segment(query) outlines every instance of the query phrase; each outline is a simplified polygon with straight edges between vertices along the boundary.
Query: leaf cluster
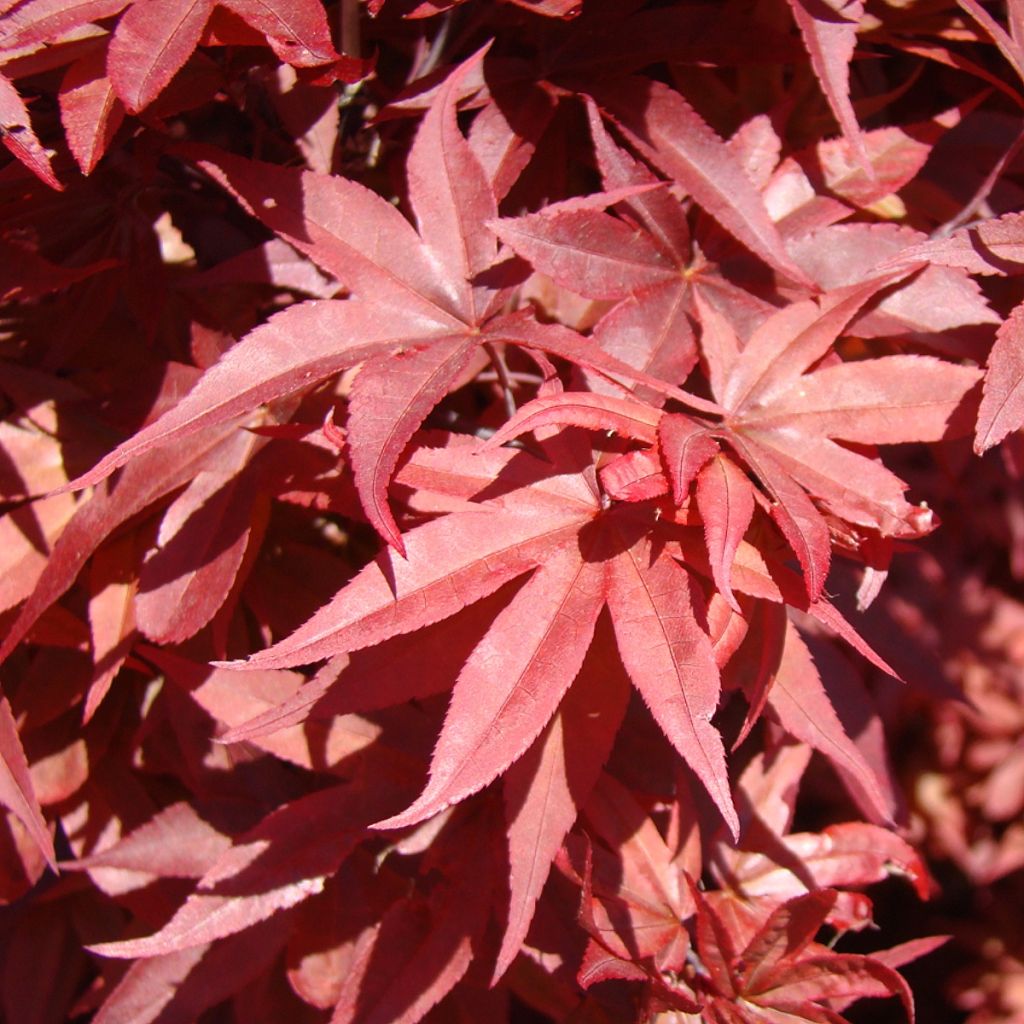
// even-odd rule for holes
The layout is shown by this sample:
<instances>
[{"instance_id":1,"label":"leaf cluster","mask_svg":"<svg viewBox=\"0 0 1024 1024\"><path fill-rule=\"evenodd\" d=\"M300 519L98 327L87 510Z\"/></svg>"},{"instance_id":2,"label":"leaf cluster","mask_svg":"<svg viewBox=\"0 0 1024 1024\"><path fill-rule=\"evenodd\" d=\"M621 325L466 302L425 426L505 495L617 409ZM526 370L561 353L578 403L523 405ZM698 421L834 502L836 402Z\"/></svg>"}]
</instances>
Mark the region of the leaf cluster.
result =
<instances>
[{"instance_id":1,"label":"leaf cluster","mask_svg":"<svg viewBox=\"0 0 1024 1024\"><path fill-rule=\"evenodd\" d=\"M1011 2L1005 27L976 2L593 0L219 0L0 1L0 235L0 776L4 1019L138 1024L225 1020L382 1024L542 1017L555 1021L838 1022L857 999L893 997L912 1021L914 996L898 969L942 944L923 934L885 950L859 945L875 911L865 888L897 875L927 900L935 887L912 838L928 840L980 885L1020 870L1020 723L1001 668L979 683L970 658L1013 664L1017 609L959 564L944 580L958 612L980 603L994 623L962 640L914 636L928 590L900 567L927 536L976 500L956 490L987 449L1004 444L997 486L1017 478L1024 411L1024 221L1019 210L1024 8ZM942 800L889 756L896 685L944 724ZM999 549L1021 535L1004 499L976 498ZM987 847L971 840L974 816L1000 832ZM959 686L974 703L973 718L947 702ZM19 965L34 958L37 982L18 984Z\"/></svg>"}]
</instances>

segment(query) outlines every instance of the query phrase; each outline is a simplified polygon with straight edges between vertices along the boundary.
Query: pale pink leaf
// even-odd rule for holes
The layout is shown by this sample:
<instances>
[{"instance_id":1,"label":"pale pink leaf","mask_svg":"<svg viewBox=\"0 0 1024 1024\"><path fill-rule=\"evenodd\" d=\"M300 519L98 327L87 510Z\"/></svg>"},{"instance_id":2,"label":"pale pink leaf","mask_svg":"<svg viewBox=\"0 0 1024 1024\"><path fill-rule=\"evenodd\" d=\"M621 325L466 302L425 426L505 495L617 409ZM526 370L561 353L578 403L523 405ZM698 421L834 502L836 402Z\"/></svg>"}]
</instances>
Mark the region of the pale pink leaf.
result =
<instances>
[{"instance_id":1,"label":"pale pink leaf","mask_svg":"<svg viewBox=\"0 0 1024 1024\"><path fill-rule=\"evenodd\" d=\"M782 141L774 127L771 118L765 114L755 114L738 127L727 143L740 160L747 174L758 188L765 189L779 164L782 150Z\"/></svg>"},{"instance_id":2,"label":"pale pink leaf","mask_svg":"<svg viewBox=\"0 0 1024 1024\"><path fill-rule=\"evenodd\" d=\"M901 189L918 174L930 155L939 126L936 122L904 127L889 126L861 133L861 137L869 158L873 176L869 175L845 138L823 140L817 144L808 156L801 158L804 165L816 180L820 179L827 190L840 199L860 207L868 207Z\"/></svg>"},{"instance_id":3,"label":"pale pink leaf","mask_svg":"<svg viewBox=\"0 0 1024 1024\"><path fill-rule=\"evenodd\" d=\"M583 663L604 598L602 566L582 560L575 544L552 553L495 621L466 662L456 682L448 712L432 759L429 782L423 793L409 809L374 826L378 828L399 828L421 821L484 787L522 756L550 720Z\"/></svg>"},{"instance_id":4,"label":"pale pink leaf","mask_svg":"<svg viewBox=\"0 0 1024 1024\"><path fill-rule=\"evenodd\" d=\"M694 303L700 320L700 348L712 392L718 401L725 401L731 386L730 381L743 372L744 363L740 363L740 358L741 343L731 323L716 307L710 304L698 290L694 294Z\"/></svg>"},{"instance_id":5,"label":"pale pink leaf","mask_svg":"<svg viewBox=\"0 0 1024 1024\"><path fill-rule=\"evenodd\" d=\"M725 142L715 134L683 97L661 83L639 79L617 81L612 91L598 93L598 102L609 109L629 141L649 160L680 183L708 213L755 254L795 282L809 287L810 282L790 258L757 190Z\"/></svg>"},{"instance_id":6,"label":"pale pink leaf","mask_svg":"<svg viewBox=\"0 0 1024 1024\"><path fill-rule=\"evenodd\" d=\"M826 889L808 893L789 900L774 910L767 920L749 942L740 955L744 963L751 965L745 979L745 989L758 992L760 979L768 981L771 973L779 964L799 953L811 943L824 923L836 901L837 893Z\"/></svg>"},{"instance_id":7,"label":"pale pink leaf","mask_svg":"<svg viewBox=\"0 0 1024 1024\"><path fill-rule=\"evenodd\" d=\"M690 599L688 573L662 552L652 562L650 546L639 542L609 562L608 600L622 662L662 730L704 784L734 835L739 827L727 781L728 776L721 737L710 723L720 697L720 681L710 641L696 621Z\"/></svg>"},{"instance_id":8,"label":"pale pink leaf","mask_svg":"<svg viewBox=\"0 0 1024 1024\"><path fill-rule=\"evenodd\" d=\"M671 384L685 380L697 362L697 348L693 330L686 310L689 288L685 281L669 280L642 289L618 304L597 323L592 334L593 339L604 351L641 371ZM592 374L588 378L588 384L596 393L621 394L615 386ZM639 399L650 404L664 404L664 398L643 385L632 386Z\"/></svg>"},{"instance_id":9,"label":"pale pink leaf","mask_svg":"<svg viewBox=\"0 0 1024 1024\"><path fill-rule=\"evenodd\" d=\"M674 498L677 505L682 505L687 498L690 486L701 470L719 451L718 444L710 434L708 425L681 414L665 414L659 423L658 432L663 457L673 489Z\"/></svg>"},{"instance_id":10,"label":"pale pink leaf","mask_svg":"<svg viewBox=\"0 0 1024 1024\"><path fill-rule=\"evenodd\" d=\"M965 422L961 431L953 421L967 394L981 379L981 370L922 355L893 355L870 360L836 364L799 378L787 391L775 397L768 406L743 414L749 422L773 428L796 430L812 436L819 435L862 444L891 444L915 441L937 441L969 430Z\"/></svg>"},{"instance_id":11,"label":"pale pink leaf","mask_svg":"<svg viewBox=\"0 0 1024 1024\"><path fill-rule=\"evenodd\" d=\"M1013 275L1024 273L1024 213L1010 212L999 217L961 228L948 237L921 241L904 249L892 259L909 262L923 261L927 263L960 268L972 274L991 275Z\"/></svg>"},{"instance_id":12,"label":"pale pink leaf","mask_svg":"<svg viewBox=\"0 0 1024 1024\"><path fill-rule=\"evenodd\" d=\"M935 518L926 507L911 504L903 497L908 485L878 461L843 447L825 437L782 431L756 430L747 435L763 450L767 449L786 472L821 503L824 508L849 522L875 529L887 537L921 537L933 528Z\"/></svg>"},{"instance_id":13,"label":"pale pink leaf","mask_svg":"<svg viewBox=\"0 0 1024 1024\"><path fill-rule=\"evenodd\" d=\"M766 402L785 389L811 366L825 355L859 309L880 289L904 276L909 271L903 270L875 277L868 281L837 289L824 295L816 302L812 300L792 304L772 316L754 332L738 360L723 397L723 404L736 413L752 404Z\"/></svg>"},{"instance_id":14,"label":"pale pink leaf","mask_svg":"<svg viewBox=\"0 0 1024 1024\"><path fill-rule=\"evenodd\" d=\"M780 966L765 982L765 987L758 994L775 1002L786 1003L804 1000L834 999L848 997L883 997L893 995L900 997L910 1022L914 1022L913 998L907 983L895 970L868 956L832 953L816 957L808 957L786 966Z\"/></svg>"},{"instance_id":15,"label":"pale pink leaf","mask_svg":"<svg viewBox=\"0 0 1024 1024\"><path fill-rule=\"evenodd\" d=\"M755 508L753 486L747 477L726 455L716 455L701 471L697 478L696 499L703 523L710 564L716 585L724 598L735 611L741 612L731 588L731 566L738 547L752 519Z\"/></svg>"},{"instance_id":16,"label":"pale pink leaf","mask_svg":"<svg viewBox=\"0 0 1024 1024\"><path fill-rule=\"evenodd\" d=\"M469 137L470 147L487 176L496 200L503 199L512 187L533 156L537 143L553 117L557 102L542 84L532 88L517 88L497 93L494 102L480 110L470 128Z\"/></svg>"},{"instance_id":17,"label":"pale pink leaf","mask_svg":"<svg viewBox=\"0 0 1024 1024\"><path fill-rule=\"evenodd\" d=\"M510 867L509 890L509 915L493 976L496 980L504 974L520 950L554 858L595 783L623 718L630 690L621 670L609 662L617 658L605 630L600 631L592 645L576 683L572 686L544 734L524 756L505 773L504 787Z\"/></svg>"},{"instance_id":18,"label":"pale pink leaf","mask_svg":"<svg viewBox=\"0 0 1024 1024\"><path fill-rule=\"evenodd\" d=\"M487 298L484 294L475 299L469 281L492 264L497 254L497 244L493 235L481 226L497 217L497 202L484 172L455 120L459 84L482 62L485 51L480 51L449 75L424 118L409 152L407 164L410 198L422 238L439 258L438 272L448 278L451 289L460 296L460 307L471 321L478 319L485 309L476 307Z\"/></svg>"},{"instance_id":19,"label":"pale pink leaf","mask_svg":"<svg viewBox=\"0 0 1024 1024\"><path fill-rule=\"evenodd\" d=\"M328 662L291 697L263 713L250 718L220 736L220 742L231 743L253 740L302 723L308 719L321 719L358 712L370 711L428 697L450 689L471 652L508 600L508 590L499 590L446 620L408 634L403 634L350 655L342 654Z\"/></svg>"},{"instance_id":20,"label":"pale pink leaf","mask_svg":"<svg viewBox=\"0 0 1024 1024\"><path fill-rule=\"evenodd\" d=\"M658 497L669 492L669 483L663 472L661 461L656 451L652 449L643 449L627 452L604 464L597 473L604 494L613 500L639 502Z\"/></svg>"},{"instance_id":21,"label":"pale pink leaf","mask_svg":"<svg viewBox=\"0 0 1024 1024\"><path fill-rule=\"evenodd\" d=\"M989 356L974 446L976 452L980 454L1001 441L1012 431L1018 429L1024 421L1024 331L1024 303L1014 308L997 332L996 341Z\"/></svg>"},{"instance_id":22,"label":"pale pink leaf","mask_svg":"<svg viewBox=\"0 0 1024 1024\"><path fill-rule=\"evenodd\" d=\"M801 33L817 79L848 144L861 167L872 177L873 171L850 96L849 83L849 65L855 49L857 28L864 14L863 3L858 0L841 0L831 3L826 0L789 0L791 10Z\"/></svg>"},{"instance_id":23,"label":"pale pink leaf","mask_svg":"<svg viewBox=\"0 0 1024 1024\"><path fill-rule=\"evenodd\" d=\"M614 380L623 379L643 386L658 394L673 398L687 407L703 412L721 415L722 410L716 403L684 391L680 388L659 379L605 352L591 340L560 324L552 323L540 323L528 316L518 313L511 316L498 318L487 325L486 333L489 339L504 341L537 349L568 360L581 367L598 372Z\"/></svg>"},{"instance_id":24,"label":"pale pink leaf","mask_svg":"<svg viewBox=\"0 0 1024 1024\"><path fill-rule=\"evenodd\" d=\"M492 221L490 227L500 239L539 270L570 291L592 298L603 299L620 299L641 288L667 278L675 273L671 264L648 236L606 213L591 209L572 209L553 212L548 211Z\"/></svg>"},{"instance_id":25,"label":"pale pink leaf","mask_svg":"<svg viewBox=\"0 0 1024 1024\"><path fill-rule=\"evenodd\" d=\"M982 27L1014 69L1018 75L1024 77L1024 51L1019 42L1008 33L977 0L957 0L958 4Z\"/></svg>"},{"instance_id":26,"label":"pale pink leaf","mask_svg":"<svg viewBox=\"0 0 1024 1024\"><path fill-rule=\"evenodd\" d=\"M231 837L203 818L198 807L184 801L170 805L114 844L96 853L62 865L62 869L89 870L96 868L115 868L148 874L162 878L201 878L232 845Z\"/></svg>"},{"instance_id":27,"label":"pale pink leaf","mask_svg":"<svg viewBox=\"0 0 1024 1024\"><path fill-rule=\"evenodd\" d=\"M405 318L447 324L450 332L461 328L459 297L438 272L436 263L410 223L384 198L362 185L339 176L330 176L244 159L212 147L189 146L185 151L203 170L227 189L253 216L340 281L352 288L358 297L393 307Z\"/></svg>"},{"instance_id":28,"label":"pale pink leaf","mask_svg":"<svg viewBox=\"0 0 1024 1024\"><path fill-rule=\"evenodd\" d=\"M790 476L766 447L735 431L728 436L728 442L761 482L771 499L770 513L795 554L804 572L807 594L812 602L820 596L827 578L831 557L831 541L826 521L805 492Z\"/></svg>"},{"instance_id":29,"label":"pale pink leaf","mask_svg":"<svg viewBox=\"0 0 1024 1024\"><path fill-rule=\"evenodd\" d=\"M674 859L674 851L666 842L658 828L637 799L637 795L608 772L603 772L585 807L585 822L587 830L602 840L607 848L615 852L616 867L621 876L617 881L618 894L631 902L643 902L651 907L669 911L670 916L678 920L687 918L693 911L693 903L687 888L683 883Z\"/></svg>"},{"instance_id":30,"label":"pale pink leaf","mask_svg":"<svg viewBox=\"0 0 1024 1024\"><path fill-rule=\"evenodd\" d=\"M17 4L0 19L0 43L4 50L15 50L25 47L36 47L55 40L76 28L115 15L128 5L132 0L29 0Z\"/></svg>"},{"instance_id":31,"label":"pale pink leaf","mask_svg":"<svg viewBox=\"0 0 1024 1024\"><path fill-rule=\"evenodd\" d=\"M394 469L410 438L468 363L477 345L476 337L461 334L432 339L427 344L406 348L397 353L370 359L360 370L351 389L348 426L350 460L363 507L370 522L387 543L404 553L401 536L387 503L387 489Z\"/></svg>"},{"instance_id":32,"label":"pale pink leaf","mask_svg":"<svg viewBox=\"0 0 1024 1024\"><path fill-rule=\"evenodd\" d=\"M866 886L892 876L903 876L911 882L921 899L928 899L931 884L927 869L920 855L904 840L889 829L864 822L847 822L828 826L818 833L795 833L781 838L786 848L796 856L816 884L828 887ZM783 896L801 890L805 885L783 864L776 864L759 854L743 855L736 868L737 878L745 892L752 896Z\"/></svg>"},{"instance_id":33,"label":"pale pink leaf","mask_svg":"<svg viewBox=\"0 0 1024 1024\"><path fill-rule=\"evenodd\" d=\"M976 324L998 323L999 317L989 306L978 285L960 267L922 264L908 255L931 245L922 234L902 225L857 223L825 226L791 242L788 247L792 256L821 287L833 291L887 275L894 270L915 272L903 280L895 278L885 283L885 292L855 315L849 325L849 332L860 337L882 337L906 333L916 334L925 345L936 345L935 333Z\"/></svg>"},{"instance_id":34,"label":"pale pink leaf","mask_svg":"<svg viewBox=\"0 0 1024 1024\"><path fill-rule=\"evenodd\" d=\"M666 190L658 189L625 201L623 205L629 209L658 243L664 252L682 267L689 263L692 255L691 250L689 225L682 204ZM590 97L586 97L589 125L604 188L610 190L636 185L657 183L657 179L647 167L636 160L614 141L605 127L596 106Z\"/></svg>"},{"instance_id":35,"label":"pale pink leaf","mask_svg":"<svg viewBox=\"0 0 1024 1024\"><path fill-rule=\"evenodd\" d=\"M950 941L950 935L938 935L907 941L885 950L876 951L871 954L872 959L892 967L900 967L934 951Z\"/></svg>"},{"instance_id":36,"label":"pale pink leaf","mask_svg":"<svg viewBox=\"0 0 1024 1024\"><path fill-rule=\"evenodd\" d=\"M784 729L797 739L811 746L854 778L870 801L875 814L884 822L892 822L893 809L874 771L846 733L824 688L809 650L792 625L788 623L786 642L778 672L767 698Z\"/></svg>"}]
</instances>

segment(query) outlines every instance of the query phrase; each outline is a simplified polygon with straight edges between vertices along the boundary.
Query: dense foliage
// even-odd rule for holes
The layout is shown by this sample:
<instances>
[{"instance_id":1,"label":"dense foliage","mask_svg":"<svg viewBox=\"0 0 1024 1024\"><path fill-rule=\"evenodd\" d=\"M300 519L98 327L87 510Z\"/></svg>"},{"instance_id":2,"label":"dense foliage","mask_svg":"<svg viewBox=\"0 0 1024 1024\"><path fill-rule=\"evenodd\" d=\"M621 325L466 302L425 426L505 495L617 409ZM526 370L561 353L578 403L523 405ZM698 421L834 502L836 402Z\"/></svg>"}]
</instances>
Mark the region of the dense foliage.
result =
<instances>
[{"instance_id":1,"label":"dense foliage","mask_svg":"<svg viewBox=\"0 0 1024 1024\"><path fill-rule=\"evenodd\" d=\"M1024 3L927 0L0 0L0 393L0 1014L10 1024L522 1022L769 1024L914 1019L1000 1024L1024 1021L1024 692L1024 212Z\"/></svg>"}]
</instances>

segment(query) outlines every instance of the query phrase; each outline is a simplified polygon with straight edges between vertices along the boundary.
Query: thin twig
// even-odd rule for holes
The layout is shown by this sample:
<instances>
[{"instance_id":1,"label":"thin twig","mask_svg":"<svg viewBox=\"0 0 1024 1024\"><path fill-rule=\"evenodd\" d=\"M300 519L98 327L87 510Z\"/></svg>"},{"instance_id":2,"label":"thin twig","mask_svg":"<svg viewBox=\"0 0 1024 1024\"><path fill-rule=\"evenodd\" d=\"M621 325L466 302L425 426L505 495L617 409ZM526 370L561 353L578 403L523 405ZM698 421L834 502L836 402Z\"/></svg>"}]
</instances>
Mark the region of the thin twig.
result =
<instances>
[{"instance_id":1,"label":"thin twig","mask_svg":"<svg viewBox=\"0 0 1024 1024\"><path fill-rule=\"evenodd\" d=\"M432 42L429 50L422 64L416 71L415 78L421 78L427 75L439 65L450 35L452 24L452 10L448 9L441 17L441 24Z\"/></svg>"},{"instance_id":2,"label":"thin twig","mask_svg":"<svg viewBox=\"0 0 1024 1024\"><path fill-rule=\"evenodd\" d=\"M931 235L933 239L947 237L960 228L968 224L975 216L982 204L986 202L997 182L1007 167L1024 147L1024 133L1021 133L997 161L971 198L957 215L934 230Z\"/></svg>"},{"instance_id":3,"label":"thin twig","mask_svg":"<svg viewBox=\"0 0 1024 1024\"><path fill-rule=\"evenodd\" d=\"M357 58L361 57L361 38L360 7L359 0L341 0L339 11L339 39L341 51L345 54Z\"/></svg>"},{"instance_id":4,"label":"thin twig","mask_svg":"<svg viewBox=\"0 0 1024 1024\"><path fill-rule=\"evenodd\" d=\"M514 383L510 375L502 355L497 349L492 342L484 342L483 346L489 357L495 370L498 379L502 386L507 415L511 418L516 413L517 408L513 392Z\"/></svg>"}]
</instances>

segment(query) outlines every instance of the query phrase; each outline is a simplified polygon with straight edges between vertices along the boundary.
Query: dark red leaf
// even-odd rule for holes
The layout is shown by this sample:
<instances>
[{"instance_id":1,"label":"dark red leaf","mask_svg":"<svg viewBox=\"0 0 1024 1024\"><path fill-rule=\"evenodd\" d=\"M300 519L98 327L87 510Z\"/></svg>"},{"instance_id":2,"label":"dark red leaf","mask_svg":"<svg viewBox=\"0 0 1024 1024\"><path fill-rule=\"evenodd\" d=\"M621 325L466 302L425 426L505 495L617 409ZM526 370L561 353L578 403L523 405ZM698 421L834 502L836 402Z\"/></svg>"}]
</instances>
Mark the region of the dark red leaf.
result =
<instances>
[{"instance_id":1,"label":"dark red leaf","mask_svg":"<svg viewBox=\"0 0 1024 1024\"><path fill-rule=\"evenodd\" d=\"M56 868L56 857L51 836L35 794L28 766L11 709L6 697L0 697L0 801L17 815L51 866Z\"/></svg>"},{"instance_id":2,"label":"dark red leaf","mask_svg":"<svg viewBox=\"0 0 1024 1024\"><path fill-rule=\"evenodd\" d=\"M111 82L118 97L130 111L137 112L149 106L168 85L190 56L199 42L204 27L215 6L212 0L135 0L132 5L120 19L110 45L107 64Z\"/></svg>"},{"instance_id":3,"label":"dark red leaf","mask_svg":"<svg viewBox=\"0 0 1024 1024\"><path fill-rule=\"evenodd\" d=\"M61 118L68 144L83 174L90 174L109 147L125 116L124 105L114 92L111 82L105 73L106 52L100 49L70 65L62 81L59 96Z\"/></svg>"},{"instance_id":4,"label":"dark red leaf","mask_svg":"<svg viewBox=\"0 0 1024 1024\"><path fill-rule=\"evenodd\" d=\"M42 181L53 189L62 190L63 186L56 177L52 169L50 155L42 146L32 126L25 103L11 82L0 74L0 139L6 147L19 161Z\"/></svg>"}]
</instances>

